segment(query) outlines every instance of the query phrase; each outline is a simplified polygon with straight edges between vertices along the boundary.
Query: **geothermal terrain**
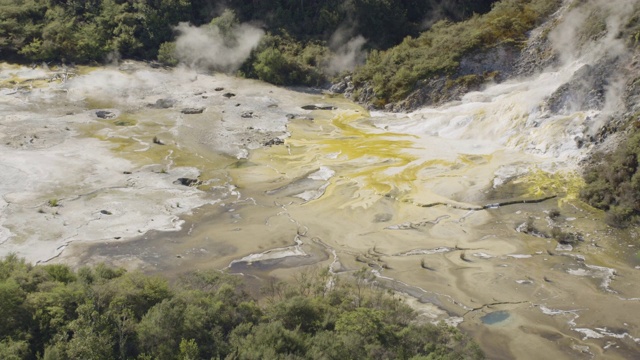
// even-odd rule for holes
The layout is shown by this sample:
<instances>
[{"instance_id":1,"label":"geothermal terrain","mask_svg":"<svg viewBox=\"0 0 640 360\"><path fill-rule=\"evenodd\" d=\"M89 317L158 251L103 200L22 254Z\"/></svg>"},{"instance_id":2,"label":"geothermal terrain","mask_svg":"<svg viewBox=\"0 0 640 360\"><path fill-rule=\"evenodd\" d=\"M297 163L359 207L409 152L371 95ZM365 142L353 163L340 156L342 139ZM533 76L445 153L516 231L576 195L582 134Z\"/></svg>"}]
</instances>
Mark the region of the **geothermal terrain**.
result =
<instances>
[{"instance_id":1,"label":"geothermal terrain","mask_svg":"<svg viewBox=\"0 0 640 360\"><path fill-rule=\"evenodd\" d=\"M598 58L577 55L537 75L493 85L446 105L403 114L371 112L339 96L306 89L284 89L254 81L184 68L162 69L131 61L104 68L0 66L0 255L15 253L33 263L62 262L77 266L102 262L147 272L174 274L196 269L214 268L244 275L256 289L274 279L291 279L301 272L327 268L335 276L346 276L365 266L379 285L403 295L425 321L444 321L470 332L490 358L552 358L556 359L633 358L640 352L640 276L636 231L611 229L602 220L603 214L577 200L581 182L578 165L593 149L588 140L602 125L620 95L611 87L602 110L549 106L549 98Z\"/></svg>"}]
</instances>

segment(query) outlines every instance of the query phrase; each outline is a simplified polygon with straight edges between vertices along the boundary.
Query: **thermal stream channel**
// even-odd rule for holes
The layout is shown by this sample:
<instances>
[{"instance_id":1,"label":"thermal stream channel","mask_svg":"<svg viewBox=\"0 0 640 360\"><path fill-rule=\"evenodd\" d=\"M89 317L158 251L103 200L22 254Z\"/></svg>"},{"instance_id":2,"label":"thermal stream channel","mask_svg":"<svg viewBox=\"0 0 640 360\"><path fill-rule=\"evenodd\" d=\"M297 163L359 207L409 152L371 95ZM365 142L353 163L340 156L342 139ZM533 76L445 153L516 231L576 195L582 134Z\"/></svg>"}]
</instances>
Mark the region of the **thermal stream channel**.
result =
<instances>
[{"instance_id":1,"label":"thermal stream channel","mask_svg":"<svg viewBox=\"0 0 640 360\"><path fill-rule=\"evenodd\" d=\"M629 234L607 228L599 214L575 199L581 183L575 167L589 149L579 148L576 141L595 129L597 113L578 112L560 115L546 112L543 100L583 65L577 61L556 72L548 72L530 79L496 85L439 108L427 108L408 114L371 113L339 97L286 90L253 81L181 70L165 71L131 63L124 69L82 69L63 83L42 81L52 73L4 66L1 79L20 78L32 87L13 88L4 83L0 97L1 183L0 254L15 252L33 262L64 262L76 265L105 261L132 269L173 274L195 269L214 268L243 274L258 287L273 278L290 279L302 270L329 267L333 276L346 276L364 266L372 269L380 285L396 291L421 312L423 321L445 321L471 332L491 359L506 358L589 358L593 356L629 359L640 352L640 307L639 271L627 261L630 249L622 239ZM555 240L517 231L531 217L541 229L553 224L584 234L585 241L573 248L558 247ZM202 114L183 114L182 108L202 108ZM198 180L194 187L178 182L179 178ZM561 217L550 219L550 209L561 209ZM303 110L312 103L331 110ZM97 111L108 111L113 118L97 118ZM483 321L488 314L502 314L496 321ZM284 144L264 145L272 139L284 140ZM172 106L155 106L170 97Z\"/></svg>"}]
</instances>

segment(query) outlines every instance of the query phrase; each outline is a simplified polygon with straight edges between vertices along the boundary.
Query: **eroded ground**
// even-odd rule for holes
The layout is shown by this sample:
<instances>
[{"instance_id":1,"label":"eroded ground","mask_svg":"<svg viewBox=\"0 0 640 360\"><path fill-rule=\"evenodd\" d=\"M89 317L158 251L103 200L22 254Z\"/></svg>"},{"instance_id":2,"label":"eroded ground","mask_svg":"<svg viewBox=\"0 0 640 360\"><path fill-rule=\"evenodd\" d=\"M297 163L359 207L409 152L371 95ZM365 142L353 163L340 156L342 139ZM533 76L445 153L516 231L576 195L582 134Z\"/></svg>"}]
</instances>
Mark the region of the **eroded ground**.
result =
<instances>
[{"instance_id":1,"label":"eroded ground","mask_svg":"<svg viewBox=\"0 0 640 360\"><path fill-rule=\"evenodd\" d=\"M588 131L594 114L578 113L556 117L539 109L545 93L550 93L568 74L556 73L471 94L459 103L405 115L370 114L353 103L326 95L290 91L251 81L181 70L167 71L129 62L119 69L27 69L3 65L0 94L0 194L0 254L15 252L33 262L61 261L76 265L105 261L128 268L172 274L199 268L216 268L245 274L257 286L273 278L288 279L307 268L329 267L339 277L365 266L375 273L378 283L407 295L407 299L429 321L443 320L472 332L490 358L633 358L640 351L640 298L636 232L612 230L601 221L601 215L575 199L581 185L574 166L588 149L579 148L574 140ZM554 226L578 243L567 247L550 236Z\"/></svg>"}]
</instances>

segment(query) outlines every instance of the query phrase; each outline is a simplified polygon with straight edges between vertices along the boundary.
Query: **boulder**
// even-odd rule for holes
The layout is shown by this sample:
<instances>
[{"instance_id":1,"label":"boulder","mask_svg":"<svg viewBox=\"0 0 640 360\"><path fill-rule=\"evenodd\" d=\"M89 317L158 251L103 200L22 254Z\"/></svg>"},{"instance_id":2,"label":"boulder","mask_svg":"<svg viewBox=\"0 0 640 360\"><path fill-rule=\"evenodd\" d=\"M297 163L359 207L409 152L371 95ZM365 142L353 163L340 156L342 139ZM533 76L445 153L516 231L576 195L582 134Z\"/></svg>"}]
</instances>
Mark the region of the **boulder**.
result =
<instances>
[{"instance_id":1,"label":"boulder","mask_svg":"<svg viewBox=\"0 0 640 360\"><path fill-rule=\"evenodd\" d=\"M105 110L98 110L97 112L96 110L96 115L98 118L105 119L112 119L116 117L116 114L113 112Z\"/></svg>"}]
</instances>

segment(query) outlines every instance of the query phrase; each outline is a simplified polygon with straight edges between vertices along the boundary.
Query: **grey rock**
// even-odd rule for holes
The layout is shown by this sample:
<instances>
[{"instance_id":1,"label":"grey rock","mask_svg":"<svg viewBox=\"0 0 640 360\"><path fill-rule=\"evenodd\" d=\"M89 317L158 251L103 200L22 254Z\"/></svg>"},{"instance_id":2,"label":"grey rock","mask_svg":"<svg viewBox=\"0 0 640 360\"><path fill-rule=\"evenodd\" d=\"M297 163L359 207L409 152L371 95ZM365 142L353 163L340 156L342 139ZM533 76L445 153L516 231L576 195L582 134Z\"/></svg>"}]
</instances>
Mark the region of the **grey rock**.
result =
<instances>
[{"instance_id":1,"label":"grey rock","mask_svg":"<svg viewBox=\"0 0 640 360\"><path fill-rule=\"evenodd\" d=\"M575 72L569 82L562 85L551 95L547 101L548 109L555 113L565 113L582 110L602 109L604 105L606 92L610 83L610 79L614 71L617 67L617 59L604 58L594 65L585 65Z\"/></svg>"},{"instance_id":2,"label":"grey rock","mask_svg":"<svg viewBox=\"0 0 640 360\"><path fill-rule=\"evenodd\" d=\"M205 108L185 108L181 110L181 113L186 114L200 114L204 112Z\"/></svg>"},{"instance_id":3,"label":"grey rock","mask_svg":"<svg viewBox=\"0 0 640 360\"><path fill-rule=\"evenodd\" d=\"M346 76L339 82L332 85L329 90L330 92L338 94L343 94L347 97L351 96L355 87L352 81L352 77L350 76Z\"/></svg>"},{"instance_id":4,"label":"grey rock","mask_svg":"<svg viewBox=\"0 0 640 360\"><path fill-rule=\"evenodd\" d=\"M192 187L197 186L202 184L202 181L198 180L199 179L187 178L179 178L173 182L173 184L187 186Z\"/></svg>"},{"instance_id":5,"label":"grey rock","mask_svg":"<svg viewBox=\"0 0 640 360\"><path fill-rule=\"evenodd\" d=\"M295 114L286 114L287 119L292 120L303 120L312 121L315 119L312 117L307 115Z\"/></svg>"},{"instance_id":6,"label":"grey rock","mask_svg":"<svg viewBox=\"0 0 640 360\"><path fill-rule=\"evenodd\" d=\"M306 105L301 107L303 108L301 109L308 110L336 110L337 108L333 106L327 105Z\"/></svg>"},{"instance_id":7,"label":"grey rock","mask_svg":"<svg viewBox=\"0 0 640 360\"><path fill-rule=\"evenodd\" d=\"M112 119L116 117L116 114L113 112L105 110L98 110L97 112L96 110L96 115L98 118L105 119Z\"/></svg>"},{"instance_id":8,"label":"grey rock","mask_svg":"<svg viewBox=\"0 0 640 360\"><path fill-rule=\"evenodd\" d=\"M153 104L152 104L147 105L152 108L161 109L165 109L173 107L177 102L175 99L169 98L162 98L164 99L159 99Z\"/></svg>"},{"instance_id":9,"label":"grey rock","mask_svg":"<svg viewBox=\"0 0 640 360\"><path fill-rule=\"evenodd\" d=\"M264 146L268 146L270 147L274 145L280 145L284 144L284 140L279 138L273 138L275 139L271 139L264 143Z\"/></svg>"},{"instance_id":10,"label":"grey rock","mask_svg":"<svg viewBox=\"0 0 640 360\"><path fill-rule=\"evenodd\" d=\"M502 44L492 48L481 51L474 52L462 58L460 62L460 66L458 72L457 77L475 74L496 73L502 79L509 77L514 71L514 65L520 55L520 50L514 44Z\"/></svg>"}]
</instances>

